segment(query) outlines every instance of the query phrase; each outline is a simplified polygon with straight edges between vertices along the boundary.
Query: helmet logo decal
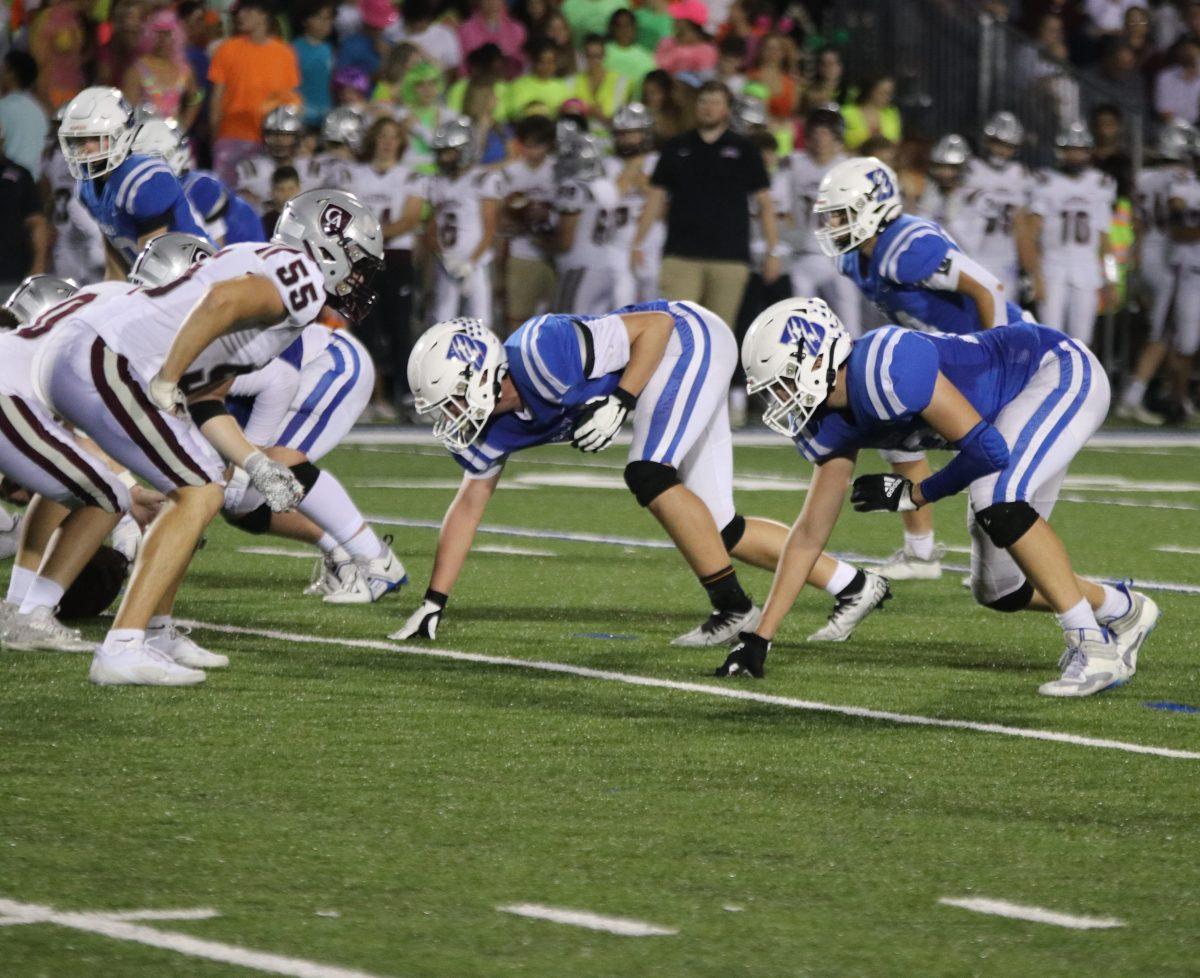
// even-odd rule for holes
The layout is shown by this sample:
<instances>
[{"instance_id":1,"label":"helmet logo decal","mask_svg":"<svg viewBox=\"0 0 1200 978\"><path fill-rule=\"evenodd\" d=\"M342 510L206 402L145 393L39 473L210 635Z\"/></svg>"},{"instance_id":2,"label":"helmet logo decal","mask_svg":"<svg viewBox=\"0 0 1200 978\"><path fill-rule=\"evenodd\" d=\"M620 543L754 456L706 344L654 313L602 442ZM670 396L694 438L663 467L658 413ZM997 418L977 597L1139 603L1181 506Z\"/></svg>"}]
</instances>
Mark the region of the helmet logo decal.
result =
<instances>
[{"instance_id":1,"label":"helmet logo decal","mask_svg":"<svg viewBox=\"0 0 1200 978\"><path fill-rule=\"evenodd\" d=\"M323 233L331 237L341 237L352 220L352 216L348 210L335 203L327 203L320 216L320 226Z\"/></svg>"},{"instance_id":2,"label":"helmet logo decal","mask_svg":"<svg viewBox=\"0 0 1200 978\"><path fill-rule=\"evenodd\" d=\"M487 349L484 343L463 333L457 333L452 337L447 352L447 360L459 360L476 370L481 370L484 365Z\"/></svg>"},{"instance_id":3,"label":"helmet logo decal","mask_svg":"<svg viewBox=\"0 0 1200 978\"><path fill-rule=\"evenodd\" d=\"M798 316L793 316L788 319L783 328L780 338L780 344L787 346L797 346L803 343L805 351L810 355L815 356L818 352L825 333L824 328Z\"/></svg>"},{"instance_id":4,"label":"helmet logo decal","mask_svg":"<svg viewBox=\"0 0 1200 978\"><path fill-rule=\"evenodd\" d=\"M880 202L892 199L896 193L895 187L887 173L881 168L876 168L868 172L867 177L873 185L871 196L873 200Z\"/></svg>"}]
</instances>

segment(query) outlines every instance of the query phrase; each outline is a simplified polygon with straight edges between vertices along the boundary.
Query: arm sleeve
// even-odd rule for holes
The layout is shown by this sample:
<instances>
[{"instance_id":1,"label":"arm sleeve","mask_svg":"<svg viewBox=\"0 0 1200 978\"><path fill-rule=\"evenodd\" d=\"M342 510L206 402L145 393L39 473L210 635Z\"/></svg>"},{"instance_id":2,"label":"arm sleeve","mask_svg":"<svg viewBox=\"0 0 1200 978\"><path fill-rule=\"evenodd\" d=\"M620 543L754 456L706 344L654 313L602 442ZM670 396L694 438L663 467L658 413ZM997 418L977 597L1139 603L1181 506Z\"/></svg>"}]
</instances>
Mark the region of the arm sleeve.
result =
<instances>
[{"instance_id":1,"label":"arm sleeve","mask_svg":"<svg viewBox=\"0 0 1200 978\"><path fill-rule=\"evenodd\" d=\"M921 491L927 502L931 503L961 491L977 479L1002 469L1008 464L1010 455L1008 446L1000 432L988 422L982 420L961 439L955 443L958 453L949 463L921 483Z\"/></svg>"}]
</instances>

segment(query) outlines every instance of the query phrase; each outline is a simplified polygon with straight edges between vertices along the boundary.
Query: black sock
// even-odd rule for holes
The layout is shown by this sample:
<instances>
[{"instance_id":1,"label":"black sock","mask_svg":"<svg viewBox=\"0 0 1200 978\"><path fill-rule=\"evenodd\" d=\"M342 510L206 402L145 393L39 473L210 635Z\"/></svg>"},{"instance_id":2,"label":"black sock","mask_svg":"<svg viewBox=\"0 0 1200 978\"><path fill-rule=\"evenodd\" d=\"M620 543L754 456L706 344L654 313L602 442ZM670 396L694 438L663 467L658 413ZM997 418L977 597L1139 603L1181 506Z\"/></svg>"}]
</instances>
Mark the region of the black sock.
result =
<instances>
[{"instance_id":1,"label":"black sock","mask_svg":"<svg viewBox=\"0 0 1200 978\"><path fill-rule=\"evenodd\" d=\"M849 598L861 592L866 582L866 578L865 574L861 569L857 569L854 577L851 582L836 595L837 599Z\"/></svg>"},{"instance_id":2,"label":"black sock","mask_svg":"<svg viewBox=\"0 0 1200 978\"><path fill-rule=\"evenodd\" d=\"M742 588L731 564L714 574L699 578L700 582L705 589L714 609L723 612L746 613L753 605L751 599Z\"/></svg>"}]
</instances>

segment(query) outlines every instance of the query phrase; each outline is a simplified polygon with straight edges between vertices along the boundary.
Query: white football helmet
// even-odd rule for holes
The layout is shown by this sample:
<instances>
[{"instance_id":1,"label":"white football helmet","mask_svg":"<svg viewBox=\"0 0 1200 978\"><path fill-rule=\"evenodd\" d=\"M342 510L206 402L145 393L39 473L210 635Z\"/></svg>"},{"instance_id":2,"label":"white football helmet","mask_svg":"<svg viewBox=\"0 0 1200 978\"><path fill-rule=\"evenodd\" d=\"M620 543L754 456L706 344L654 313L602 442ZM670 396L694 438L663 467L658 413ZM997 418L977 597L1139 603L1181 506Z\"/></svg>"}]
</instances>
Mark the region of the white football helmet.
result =
<instances>
[{"instance_id":1,"label":"white football helmet","mask_svg":"<svg viewBox=\"0 0 1200 978\"><path fill-rule=\"evenodd\" d=\"M176 122L172 119L150 118L145 121L136 129L132 146L132 153L161 157L178 177L192 167L187 138L180 132Z\"/></svg>"},{"instance_id":2,"label":"white football helmet","mask_svg":"<svg viewBox=\"0 0 1200 978\"><path fill-rule=\"evenodd\" d=\"M71 176L76 179L92 179L105 175L120 166L131 152L134 135L132 108L118 89L101 86L85 88L67 104L58 133L59 142Z\"/></svg>"},{"instance_id":3,"label":"white football helmet","mask_svg":"<svg viewBox=\"0 0 1200 978\"><path fill-rule=\"evenodd\" d=\"M196 262L206 260L214 255L217 249L201 238L181 232L167 232L156 236L147 243L137 258L128 276L128 281L135 285L145 287L156 287L173 281L185 273Z\"/></svg>"},{"instance_id":4,"label":"white football helmet","mask_svg":"<svg viewBox=\"0 0 1200 978\"><path fill-rule=\"evenodd\" d=\"M891 167L874 157L857 157L835 165L821 181L813 211L819 225L815 235L823 253L831 258L852 250L877 233L881 225L900 216L902 208L898 179Z\"/></svg>"},{"instance_id":5,"label":"white football helmet","mask_svg":"<svg viewBox=\"0 0 1200 978\"><path fill-rule=\"evenodd\" d=\"M479 319L459 318L437 323L421 336L414 347L408 362L408 379L417 411L422 415L436 413L433 433L451 452L462 452L477 440L490 418L498 399L501 383L508 370L506 353L503 344Z\"/></svg>"},{"instance_id":6,"label":"white football helmet","mask_svg":"<svg viewBox=\"0 0 1200 978\"><path fill-rule=\"evenodd\" d=\"M78 290L78 286L71 280L45 274L27 276L4 302L2 308L10 312L20 325L27 324L55 305L66 300Z\"/></svg>"},{"instance_id":7,"label":"white football helmet","mask_svg":"<svg viewBox=\"0 0 1200 978\"><path fill-rule=\"evenodd\" d=\"M800 431L836 385L837 371L850 355L852 339L838 318L824 301L818 298L795 297L775 303L757 316L748 329L742 344L742 363L749 395L762 393L768 402L762 421L771 429L789 438Z\"/></svg>"},{"instance_id":8,"label":"white football helmet","mask_svg":"<svg viewBox=\"0 0 1200 978\"><path fill-rule=\"evenodd\" d=\"M340 190L318 189L301 193L288 202L280 215L272 240L307 253L323 271L328 302L351 321L360 321L374 304L375 296L370 283L383 265L383 238L378 218L352 194Z\"/></svg>"}]
</instances>

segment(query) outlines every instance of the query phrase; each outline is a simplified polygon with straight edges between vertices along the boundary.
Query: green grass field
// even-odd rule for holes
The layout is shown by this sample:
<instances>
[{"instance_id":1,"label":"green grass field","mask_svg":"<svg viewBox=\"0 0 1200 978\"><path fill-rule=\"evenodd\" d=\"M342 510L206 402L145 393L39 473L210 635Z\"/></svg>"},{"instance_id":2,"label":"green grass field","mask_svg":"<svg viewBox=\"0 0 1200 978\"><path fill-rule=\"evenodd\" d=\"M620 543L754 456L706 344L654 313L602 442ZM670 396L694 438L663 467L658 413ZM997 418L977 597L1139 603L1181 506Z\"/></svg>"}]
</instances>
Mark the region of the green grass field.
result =
<instances>
[{"instance_id":1,"label":"green grass field","mask_svg":"<svg viewBox=\"0 0 1200 978\"><path fill-rule=\"evenodd\" d=\"M436 648L480 655L478 660L424 654L385 640L421 597L437 537L433 529L389 525L414 582L401 596L371 607L335 608L302 596L311 561L241 552L238 547L299 547L214 525L181 598L180 617L249 631L195 633L234 661L197 690L94 688L86 682L86 657L0 653L0 975L144 978L275 973L313 976L723 976L1200 975L1200 761L1021 736L1042 730L1200 752L1200 715L1147 708L1158 700L1200 707L1200 461L1195 448L1087 450L1078 460L1054 521L1082 572L1193 585L1194 592L1153 591L1164 613L1131 685L1085 701L1042 699L1035 688L1056 673L1060 636L1051 617L997 614L975 607L956 574L894 587L895 599L844 645L805 644L832 604L824 593L804 593L769 659L767 679L733 688L790 699L774 703L488 661L500 657L727 689L709 675L724 653L673 649L666 643L705 614L703 595L673 550L558 538L557 533L663 539L621 486L619 449L590 463L566 447L515 458L486 518L490 526L532 529L535 537L482 533L479 546L541 551L542 555L476 552L448 608ZM372 516L438 521L458 470L430 446L366 445L341 450L327 460ZM808 469L784 446L738 449L739 509L791 521ZM498 911L523 902L647 921L677 934L630 938ZM941 898L984 897L1125 924L1083 931L943 906ZM832 542L836 550L883 557L899 542L898 520L846 512ZM797 700L1007 726L1015 735L903 723L813 709ZM212 908L212 918L112 924L98 913ZM966 546L962 499L938 504L939 537L952 548ZM742 578L761 601L770 577L747 570ZM51 906L61 916L42 921L27 905Z\"/></svg>"}]
</instances>

